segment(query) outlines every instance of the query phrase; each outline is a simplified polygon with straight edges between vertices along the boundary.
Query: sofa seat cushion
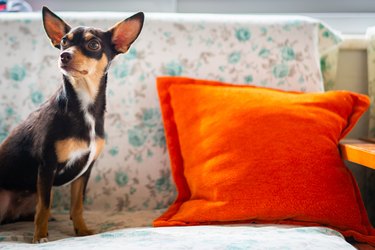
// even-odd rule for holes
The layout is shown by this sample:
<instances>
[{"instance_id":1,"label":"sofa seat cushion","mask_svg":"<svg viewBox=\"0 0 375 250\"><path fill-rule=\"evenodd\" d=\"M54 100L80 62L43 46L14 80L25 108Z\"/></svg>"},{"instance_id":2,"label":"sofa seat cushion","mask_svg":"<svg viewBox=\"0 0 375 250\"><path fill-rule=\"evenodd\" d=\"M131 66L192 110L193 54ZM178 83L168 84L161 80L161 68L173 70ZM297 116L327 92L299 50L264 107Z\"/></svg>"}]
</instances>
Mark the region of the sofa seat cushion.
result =
<instances>
[{"instance_id":1,"label":"sofa seat cushion","mask_svg":"<svg viewBox=\"0 0 375 250\"><path fill-rule=\"evenodd\" d=\"M67 214L54 214L55 221L50 222L49 231L50 242L41 244L30 244L32 238L33 222L24 222L6 225L6 230L0 232L0 249L47 249L51 250L66 249L145 249L169 249L173 250L184 249L277 249L283 248L290 249L354 249L351 245L345 241L344 237L337 231L322 227L308 227L277 225L256 225L252 224L209 226L183 227L172 227L156 228L150 227L152 218L161 214L161 210L154 211L122 212L116 214L104 213L100 211L90 211L85 214L90 227L97 229L98 234L84 237L74 237L71 223Z\"/></svg>"}]
</instances>

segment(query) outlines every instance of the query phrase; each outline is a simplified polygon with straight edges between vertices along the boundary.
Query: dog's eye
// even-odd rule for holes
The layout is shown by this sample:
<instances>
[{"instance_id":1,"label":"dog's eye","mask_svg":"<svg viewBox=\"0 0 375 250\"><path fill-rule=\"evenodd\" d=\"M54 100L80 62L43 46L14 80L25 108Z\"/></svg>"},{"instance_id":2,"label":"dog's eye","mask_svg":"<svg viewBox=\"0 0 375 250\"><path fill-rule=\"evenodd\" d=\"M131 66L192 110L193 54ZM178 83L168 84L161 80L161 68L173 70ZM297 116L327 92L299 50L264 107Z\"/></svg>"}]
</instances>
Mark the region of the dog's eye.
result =
<instances>
[{"instance_id":1,"label":"dog's eye","mask_svg":"<svg viewBox=\"0 0 375 250\"><path fill-rule=\"evenodd\" d=\"M95 40L90 40L87 44L87 48L90 50L99 50L101 47L100 43L98 42L100 41L98 41L94 39Z\"/></svg>"},{"instance_id":2,"label":"dog's eye","mask_svg":"<svg viewBox=\"0 0 375 250\"><path fill-rule=\"evenodd\" d=\"M68 42L66 37L64 37L63 39L62 37L61 44L63 46L67 46Z\"/></svg>"}]
</instances>

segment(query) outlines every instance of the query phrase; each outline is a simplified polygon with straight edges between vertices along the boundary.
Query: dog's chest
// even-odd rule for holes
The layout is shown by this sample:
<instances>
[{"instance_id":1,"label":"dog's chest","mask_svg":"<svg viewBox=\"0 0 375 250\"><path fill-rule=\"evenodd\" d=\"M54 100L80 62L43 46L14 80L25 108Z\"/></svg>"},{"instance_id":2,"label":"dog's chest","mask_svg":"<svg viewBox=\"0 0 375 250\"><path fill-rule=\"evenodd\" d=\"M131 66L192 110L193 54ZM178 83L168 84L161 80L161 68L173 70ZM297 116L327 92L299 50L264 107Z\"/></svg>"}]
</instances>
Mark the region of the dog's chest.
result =
<instances>
[{"instance_id":1,"label":"dog's chest","mask_svg":"<svg viewBox=\"0 0 375 250\"><path fill-rule=\"evenodd\" d=\"M78 178L87 171L93 161L97 159L104 146L104 139L97 136L95 132L95 120L93 116L88 112L84 112L84 119L86 127L88 128L89 140L85 140L74 137L70 137L60 140L55 143L55 150L57 158L57 161L60 166L55 175L57 179L60 184L68 184Z\"/></svg>"}]
</instances>

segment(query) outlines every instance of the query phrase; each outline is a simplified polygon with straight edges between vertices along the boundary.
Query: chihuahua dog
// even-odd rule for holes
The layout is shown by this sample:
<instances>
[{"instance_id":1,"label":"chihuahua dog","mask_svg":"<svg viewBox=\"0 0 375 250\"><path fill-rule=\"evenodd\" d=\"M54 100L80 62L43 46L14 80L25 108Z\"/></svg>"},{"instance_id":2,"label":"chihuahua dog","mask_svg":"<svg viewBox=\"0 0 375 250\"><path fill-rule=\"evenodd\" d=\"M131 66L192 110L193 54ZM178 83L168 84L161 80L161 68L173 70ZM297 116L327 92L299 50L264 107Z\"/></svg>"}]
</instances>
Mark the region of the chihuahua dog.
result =
<instances>
[{"instance_id":1,"label":"chihuahua dog","mask_svg":"<svg viewBox=\"0 0 375 250\"><path fill-rule=\"evenodd\" d=\"M52 186L71 184L71 204L70 215L76 234L82 236L94 233L86 227L83 217L83 201L87 184L93 164L98 157L104 146L104 117L106 101L107 72L111 61L116 55L126 52L139 35L143 26L144 14L140 12L116 24L107 31L94 28L84 27L71 28L68 24L47 8L43 7L43 22L45 30L54 47L61 49L58 64L63 76L63 81L61 86L54 95L50 98L38 109L30 114L27 119L15 128L0 146L0 224L34 217L34 232L33 243L48 242L48 222L50 214L52 195Z\"/></svg>"}]
</instances>

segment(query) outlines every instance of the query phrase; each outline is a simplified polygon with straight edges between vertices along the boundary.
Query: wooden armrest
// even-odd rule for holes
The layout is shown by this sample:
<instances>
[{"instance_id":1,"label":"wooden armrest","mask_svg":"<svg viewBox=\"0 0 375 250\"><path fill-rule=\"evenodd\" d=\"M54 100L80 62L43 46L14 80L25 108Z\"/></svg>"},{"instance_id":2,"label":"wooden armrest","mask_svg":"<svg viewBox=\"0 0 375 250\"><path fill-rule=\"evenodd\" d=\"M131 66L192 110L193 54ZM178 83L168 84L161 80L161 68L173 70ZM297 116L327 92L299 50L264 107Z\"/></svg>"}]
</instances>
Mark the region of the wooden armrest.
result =
<instances>
[{"instance_id":1,"label":"wooden armrest","mask_svg":"<svg viewBox=\"0 0 375 250\"><path fill-rule=\"evenodd\" d=\"M370 168L375 169L375 143L367 142L363 140L355 139L347 139L340 141L339 145L342 157L345 160L365 166Z\"/></svg>"}]
</instances>

